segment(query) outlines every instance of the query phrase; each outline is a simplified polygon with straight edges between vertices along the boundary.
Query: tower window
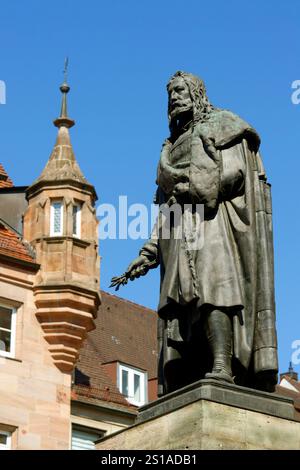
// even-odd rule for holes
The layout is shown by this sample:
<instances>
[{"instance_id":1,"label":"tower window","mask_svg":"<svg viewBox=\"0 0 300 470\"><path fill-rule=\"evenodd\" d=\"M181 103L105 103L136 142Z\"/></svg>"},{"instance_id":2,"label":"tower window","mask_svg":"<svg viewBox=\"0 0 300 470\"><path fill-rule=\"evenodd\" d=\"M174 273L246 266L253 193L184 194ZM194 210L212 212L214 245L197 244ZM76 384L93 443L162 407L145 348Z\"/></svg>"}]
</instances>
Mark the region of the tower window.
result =
<instances>
[{"instance_id":1,"label":"tower window","mask_svg":"<svg viewBox=\"0 0 300 470\"><path fill-rule=\"evenodd\" d=\"M15 353L15 348L16 326L16 310L10 307L6 306L0 305L0 355L4 356L13 357Z\"/></svg>"},{"instance_id":2,"label":"tower window","mask_svg":"<svg viewBox=\"0 0 300 470\"><path fill-rule=\"evenodd\" d=\"M72 210L72 220L73 232L73 236L80 238L81 232L81 205L79 204L74 204Z\"/></svg>"},{"instance_id":3,"label":"tower window","mask_svg":"<svg viewBox=\"0 0 300 470\"><path fill-rule=\"evenodd\" d=\"M50 222L50 235L53 236L58 236L63 234L63 205L62 201L56 201L51 203Z\"/></svg>"}]
</instances>

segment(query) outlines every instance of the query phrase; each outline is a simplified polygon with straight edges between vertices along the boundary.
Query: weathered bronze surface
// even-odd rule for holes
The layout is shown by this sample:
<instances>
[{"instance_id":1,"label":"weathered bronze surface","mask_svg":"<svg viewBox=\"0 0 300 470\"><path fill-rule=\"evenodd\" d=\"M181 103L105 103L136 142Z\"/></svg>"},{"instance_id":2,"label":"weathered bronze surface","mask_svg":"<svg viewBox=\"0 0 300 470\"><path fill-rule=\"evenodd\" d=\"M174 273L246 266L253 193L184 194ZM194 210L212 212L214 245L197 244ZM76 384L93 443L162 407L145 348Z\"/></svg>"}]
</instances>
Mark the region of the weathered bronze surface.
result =
<instances>
[{"instance_id":1,"label":"weathered bronze surface","mask_svg":"<svg viewBox=\"0 0 300 470\"><path fill-rule=\"evenodd\" d=\"M187 239L183 237L179 240L174 236L175 226L171 224L171 233L168 239L161 236L161 223L159 218L154 236L144 244L137 259L132 262L124 275L112 280L112 285L118 287L160 265L161 273L160 299L158 308L159 322L159 380L160 394L171 392L205 377L216 379L267 391L274 391L278 369L273 276L273 256L272 219L270 189L259 152L260 139L255 130L241 118L229 111L215 108L209 102L203 81L191 74L178 71L168 82L168 108L170 135L163 145L158 167L156 203L170 206L176 202L184 211L185 204L204 204L204 244L198 249L191 249Z\"/></svg>"}]
</instances>

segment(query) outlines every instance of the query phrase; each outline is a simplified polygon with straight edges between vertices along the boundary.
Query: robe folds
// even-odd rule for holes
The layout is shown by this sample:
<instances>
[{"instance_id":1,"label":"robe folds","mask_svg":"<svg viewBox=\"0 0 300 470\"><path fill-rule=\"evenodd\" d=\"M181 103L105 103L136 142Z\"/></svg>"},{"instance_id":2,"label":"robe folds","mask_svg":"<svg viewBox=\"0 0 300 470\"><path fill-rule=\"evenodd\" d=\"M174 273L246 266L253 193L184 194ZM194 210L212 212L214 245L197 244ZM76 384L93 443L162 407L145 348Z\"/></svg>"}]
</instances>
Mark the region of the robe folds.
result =
<instances>
[{"instance_id":1,"label":"robe folds","mask_svg":"<svg viewBox=\"0 0 300 470\"><path fill-rule=\"evenodd\" d=\"M161 364L165 365L172 357L172 349L168 350L169 342L183 343L189 340L193 325L197 323L206 305L235 312L232 318L233 330L233 358L247 371L250 367L253 373L278 370L273 271L272 211L270 189L259 152L259 137L254 129L237 115L225 110L214 110L206 122L200 122L179 136L174 143L167 139L163 146L158 167L157 184L157 203L170 205L176 200L184 208L184 204L203 204L204 214L202 229L203 242L198 249L191 249L186 237L176 239L171 232L169 239L161 237L160 221L156 230L157 235L146 242L140 253L160 263L161 275L160 301L158 307L161 350ZM185 193L174 195L174 190L180 182L185 186ZM184 329L181 319L185 315Z\"/></svg>"}]
</instances>

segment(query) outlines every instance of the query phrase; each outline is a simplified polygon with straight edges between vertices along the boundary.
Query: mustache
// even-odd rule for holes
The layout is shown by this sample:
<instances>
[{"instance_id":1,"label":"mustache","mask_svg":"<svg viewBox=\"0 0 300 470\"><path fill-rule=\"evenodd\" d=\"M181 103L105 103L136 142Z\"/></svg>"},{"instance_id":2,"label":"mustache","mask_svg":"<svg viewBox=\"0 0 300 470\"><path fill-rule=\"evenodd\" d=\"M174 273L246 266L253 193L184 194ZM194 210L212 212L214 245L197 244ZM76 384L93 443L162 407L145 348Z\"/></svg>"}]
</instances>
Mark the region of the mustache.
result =
<instances>
[{"instance_id":1,"label":"mustache","mask_svg":"<svg viewBox=\"0 0 300 470\"><path fill-rule=\"evenodd\" d=\"M170 115L173 115L175 112L176 114L180 111L181 112L191 110L192 108L191 104L187 102L179 102L169 106L169 111Z\"/></svg>"},{"instance_id":2,"label":"mustache","mask_svg":"<svg viewBox=\"0 0 300 470\"><path fill-rule=\"evenodd\" d=\"M175 107L188 106L190 104L189 101L190 100L179 100L177 101L172 103L171 102L169 106L171 107Z\"/></svg>"}]
</instances>

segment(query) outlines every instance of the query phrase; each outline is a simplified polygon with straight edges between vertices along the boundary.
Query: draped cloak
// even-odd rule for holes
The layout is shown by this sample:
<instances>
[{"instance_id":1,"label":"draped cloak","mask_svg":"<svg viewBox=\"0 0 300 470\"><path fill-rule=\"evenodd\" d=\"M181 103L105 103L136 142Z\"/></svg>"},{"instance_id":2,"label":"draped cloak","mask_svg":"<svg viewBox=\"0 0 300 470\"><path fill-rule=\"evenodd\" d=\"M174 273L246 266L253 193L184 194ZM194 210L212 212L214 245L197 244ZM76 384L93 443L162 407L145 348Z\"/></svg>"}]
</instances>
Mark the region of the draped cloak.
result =
<instances>
[{"instance_id":1,"label":"draped cloak","mask_svg":"<svg viewBox=\"0 0 300 470\"><path fill-rule=\"evenodd\" d=\"M277 371L277 342L275 324L275 306L274 297L272 219L270 187L267 181L259 151L260 139L255 130L237 115L225 110L213 110L207 121L198 123L173 142L167 139L162 148L157 177L157 204L171 204L174 200L173 191L177 183L184 182L188 188L182 199L185 203L204 204L203 243L199 249L191 250L185 237L175 240L172 234L168 240L161 237L161 226L156 227L156 234L143 247L140 253L160 263L161 275L160 299L158 308L159 322L160 363L164 367L172 358L172 349L168 348L169 340L180 342L188 341L190 332L182 333L180 326L180 315L188 315L189 332L199 318L202 307L209 305L218 308L233 309L239 313L233 316L233 356L245 370L252 369L254 374L268 370Z\"/></svg>"}]
</instances>

